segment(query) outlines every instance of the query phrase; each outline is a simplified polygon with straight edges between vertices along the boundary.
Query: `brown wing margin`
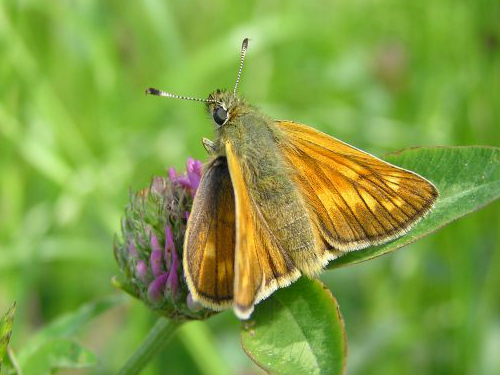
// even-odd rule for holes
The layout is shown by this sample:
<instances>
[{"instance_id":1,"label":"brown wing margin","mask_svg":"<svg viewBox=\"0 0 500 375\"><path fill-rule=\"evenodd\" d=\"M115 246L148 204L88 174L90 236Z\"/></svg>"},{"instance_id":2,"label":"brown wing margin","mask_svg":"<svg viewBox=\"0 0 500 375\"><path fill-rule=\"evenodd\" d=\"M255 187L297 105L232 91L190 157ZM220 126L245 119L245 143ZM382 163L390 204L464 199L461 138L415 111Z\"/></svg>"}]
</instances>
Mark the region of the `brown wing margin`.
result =
<instances>
[{"instance_id":1,"label":"brown wing margin","mask_svg":"<svg viewBox=\"0 0 500 375\"><path fill-rule=\"evenodd\" d=\"M296 268L291 259L284 251L274 236L271 229L260 213L259 209L253 202L247 180L244 174L245 169L230 142L226 142L226 149L227 160L235 195L237 221L236 226L235 271L234 297L233 306L236 315L241 319L247 319L252 312L255 304L267 297L278 288L286 286L300 277L300 271Z\"/></svg>"},{"instance_id":2,"label":"brown wing margin","mask_svg":"<svg viewBox=\"0 0 500 375\"><path fill-rule=\"evenodd\" d=\"M385 243L404 234L430 210L438 196L438 192L432 183L413 172L394 166L325 134L304 125L286 121L277 121L276 124L284 139L280 144L283 155L295 173L293 177L309 207L309 212L324 240L337 250L344 251L356 250L372 245Z\"/></svg>"},{"instance_id":3,"label":"brown wing margin","mask_svg":"<svg viewBox=\"0 0 500 375\"><path fill-rule=\"evenodd\" d=\"M219 157L210 163L203 174L193 203L193 207L189 217L185 236L183 262L185 276L193 298L209 308L219 310L229 307L233 298L234 272L235 226L235 218L234 195L226 160L224 157Z\"/></svg>"}]
</instances>

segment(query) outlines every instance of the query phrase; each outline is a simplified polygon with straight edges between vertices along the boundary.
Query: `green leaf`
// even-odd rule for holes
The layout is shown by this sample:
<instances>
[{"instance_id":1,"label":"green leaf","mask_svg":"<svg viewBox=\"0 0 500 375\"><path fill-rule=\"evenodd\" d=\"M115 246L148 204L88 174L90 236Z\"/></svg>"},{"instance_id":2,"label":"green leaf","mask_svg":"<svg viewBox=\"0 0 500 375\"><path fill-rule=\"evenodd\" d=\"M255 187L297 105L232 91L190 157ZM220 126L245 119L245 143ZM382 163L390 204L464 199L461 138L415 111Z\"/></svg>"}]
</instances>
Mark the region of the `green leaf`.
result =
<instances>
[{"instance_id":1,"label":"green leaf","mask_svg":"<svg viewBox=\"0 0 500 375\"><path fill-rule=\"evenodd\" d=\"M268 372L279 375L316 374L321 375L344 374L347 347L343 322L337 302L329 290L324 287L319 281L308 279L303 277L296 282L293 287L278 290L268 299L257 305L251 319L244 323L244 328L241 333L243 347L247 354L261 367Z\"/></svg>"},{"instance_id":2,"label":"green leaf","mask_svg":"<svg viewBox=\"0 0 500 375\"><path fill-rule=\"evenodd\" d=\"M416 172L434 183L438 189L440 195L433 210L407 234L396 240L384 245L374 246L361 250L351 252L330 262L327 268L337 268L357 263L371 259L395 250L437 230L447 224L469 213L477 210L500 197L500 148L473 146L470 147L447 147L415 148L388 155L386 160L391 163Z\"/></svg>"},{"instance_id":3,"label":"green leaf","mask_svg":"<svg viewBox=\"0 0 500 375\"><path fill-rule=\"evenodd\" d=\"M17 358L12 348L13 347L8 346L6 356L4 357L4 361L1 368L0 373L2 375L22 375L22 371L21 373L18 363Z\"/></svg>"},{"instance_id":4,"label":"green leaf","mask_svg":"<svg viewBox=\"0 0 500 375\"><path fill-rule=\"evenodd\" d=\"M85 305L74 312L63 315L42 329L25 345L19 353L18 358L21 366L24 370L24 365L30 361L30 357L38 353L40 349L44 347L46 342L58 338L67 338L73 335L80 328L98 315L122 302L123 298L121 295L117 296L114 295Z\"/></svg>"},{"instance_id":5,"label":"green leaf","mask_svg":"<svg viewBox=\"0 0 500 375\"><path fill-rule=\"evenodd\" d=\"M1 372L3 360L6 355L8 346L12 332L13 321L16 308L15 302L7 311L0 320L0 370Z\"/></svg>"},{"instance_id":6,"label":"green leaf","mask_svg":"<svg viewBox=\"0 0 500 375\"><path fill-rule=\"evenodd\" d=\"M78 369L90 367L96 365L96 356L90 351L82 347L74 341L69 339L55 339L45 341L23 366L23 373L33 375L48 375L62 369Z\"/></svg>"}]
</instances>

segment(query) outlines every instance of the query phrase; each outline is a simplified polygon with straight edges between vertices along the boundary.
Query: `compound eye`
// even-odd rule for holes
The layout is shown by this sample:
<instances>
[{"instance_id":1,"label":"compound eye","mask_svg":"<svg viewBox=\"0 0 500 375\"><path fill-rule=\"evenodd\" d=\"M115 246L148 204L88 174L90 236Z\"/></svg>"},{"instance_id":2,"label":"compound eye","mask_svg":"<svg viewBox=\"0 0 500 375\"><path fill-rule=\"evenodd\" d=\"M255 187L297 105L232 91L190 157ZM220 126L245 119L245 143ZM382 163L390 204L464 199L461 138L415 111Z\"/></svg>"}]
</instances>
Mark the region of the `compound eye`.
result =
<instances>
[{"instance_id":1,"label":"compound eye","mask_svg":"<svg viewBox=\"0 0 500 375\"><path fill-rule=\"evenodd\" d=\"M217 107L213 113L213 118L216 123L220 126L221 126L226 122L228 115L227 111L222 107L220 106L218 107Z\"/></svg>"}]
</instances>

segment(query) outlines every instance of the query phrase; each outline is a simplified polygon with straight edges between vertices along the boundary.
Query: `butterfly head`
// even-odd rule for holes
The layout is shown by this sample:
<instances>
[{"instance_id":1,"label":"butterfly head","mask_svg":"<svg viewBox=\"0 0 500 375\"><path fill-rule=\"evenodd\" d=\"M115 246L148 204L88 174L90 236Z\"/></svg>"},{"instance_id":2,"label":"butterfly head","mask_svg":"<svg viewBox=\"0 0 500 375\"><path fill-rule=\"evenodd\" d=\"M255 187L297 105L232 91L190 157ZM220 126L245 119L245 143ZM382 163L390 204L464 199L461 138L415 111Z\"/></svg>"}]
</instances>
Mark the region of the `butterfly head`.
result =
<instances>
[{"instance_id":1,"label":"butterfly head","mask_svg":"<svg viewBox=\"0 0 500 375\"><path fill-rule=\"evenodd\" d=\"M218 89L210 94L206 103L208 112L213 119L217 127L223 126L236 116L242 107L244 102L234 92L227 90L220 90Z\"/></svg>"},{"instance_id":2,"label":"butterfly head","mask_svg":"<svg viewBox=\"0 0 500 375\"><path fill-rule=\"evenodd\" d=\"M178 95L151 88L147 89L146 92L148 94L186 100L198 101L206 103L208 111L218 127L220 127L224 125L233 118L242 106L243 102L236 94L237 89L241 76L245 56L248 46L248 38L244 38L241 49L240 64L235 85L232 91L226 90L217 90L211 93L207 99L203 99Z\"/></svg>"}]
</instances>

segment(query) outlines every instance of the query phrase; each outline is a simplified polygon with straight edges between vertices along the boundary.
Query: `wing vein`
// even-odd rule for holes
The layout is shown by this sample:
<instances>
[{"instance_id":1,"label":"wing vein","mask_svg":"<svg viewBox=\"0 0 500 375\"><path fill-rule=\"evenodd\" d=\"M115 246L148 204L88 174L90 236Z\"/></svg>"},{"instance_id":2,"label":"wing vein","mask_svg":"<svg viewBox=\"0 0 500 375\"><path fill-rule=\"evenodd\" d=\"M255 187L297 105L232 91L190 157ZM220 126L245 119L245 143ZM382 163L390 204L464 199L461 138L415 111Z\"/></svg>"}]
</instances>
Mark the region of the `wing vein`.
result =
<instances>
[{"instance_id":1,"label":"wing vein","mask_svg":"<svg viewBox=\"0 0 500 375\"><path fill-rule=\"evenodd\" d=\"M360 193L357 186L354 184L353 183L353 187L359 197L362 201L364 205L371 214L379 224L382 229L386 231L391 229L386 228L372 210L366 202L364 198ZM374 196L370 194L377 202L380 206L380 202ZM385 234L379 234L377 233L378 236L382 236ZM374 226L373 226L374 228L376 227Z\"/></svg>"}]
</instances>

